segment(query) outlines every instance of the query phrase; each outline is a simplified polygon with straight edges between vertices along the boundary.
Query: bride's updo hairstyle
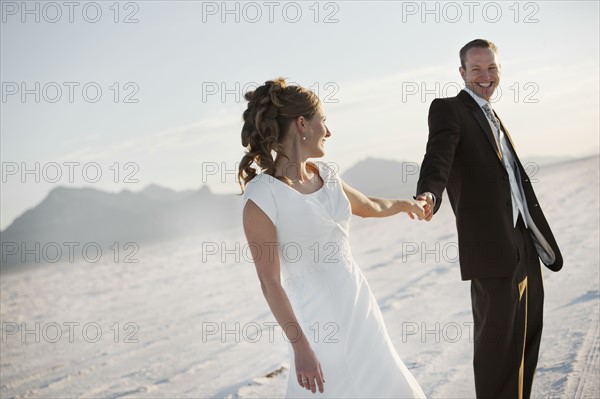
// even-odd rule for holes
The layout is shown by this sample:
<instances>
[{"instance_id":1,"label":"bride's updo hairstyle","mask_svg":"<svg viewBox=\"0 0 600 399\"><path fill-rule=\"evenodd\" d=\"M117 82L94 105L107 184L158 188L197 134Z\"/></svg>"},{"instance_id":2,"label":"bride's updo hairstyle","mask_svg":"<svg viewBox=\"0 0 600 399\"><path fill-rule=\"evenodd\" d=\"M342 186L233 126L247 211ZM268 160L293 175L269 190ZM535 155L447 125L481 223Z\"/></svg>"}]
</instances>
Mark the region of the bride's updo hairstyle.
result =
<instances>
[{"instance_id":1,"label":"bride's updo hairstyle","mask_svg":"<svg viewBox=\"0 0 600 399\"><path fill-rule=\"evenodd\" d=\"M273 157L273 150L279 156L287 157L280 147L293 121L301 115L310 120L318 111L320 102L317 96L310 90L300 86L288 85L282 77L267 82L253 91L249 91L245 94L245 98L248 102L247 108L242 115L244 123L241 134L242 144L247 150L239 165L238 176L240 186L243 192L245 185L257 175L257 170L251 165L255 163L263 173L274 176L277 163Z\"/></svg>"}]
</instances>

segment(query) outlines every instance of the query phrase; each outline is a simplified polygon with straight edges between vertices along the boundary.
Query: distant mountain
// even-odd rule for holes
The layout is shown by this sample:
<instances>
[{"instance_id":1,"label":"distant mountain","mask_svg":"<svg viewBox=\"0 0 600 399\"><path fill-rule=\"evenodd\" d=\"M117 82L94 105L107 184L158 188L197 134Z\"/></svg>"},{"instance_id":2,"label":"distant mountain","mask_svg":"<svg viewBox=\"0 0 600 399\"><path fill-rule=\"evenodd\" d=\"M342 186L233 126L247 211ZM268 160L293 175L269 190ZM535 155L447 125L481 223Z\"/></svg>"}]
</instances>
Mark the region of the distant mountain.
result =
<instances>
[{"instance_id":1,"label":"distant mountain","mask_svg":"<svg viewBox=\"0 0 600 399\"><path fill-rule=\"evenodd\" d=\"M1 268L16 267L21 264L35 262L34 252L40 257L39 263L53 258L58 246L63 252L61 260L67 259L70 242L76 243L74 254L81 254L83 245L96 242L104 251L111 253L110 246L117 242L122 250L127 242L138 244L167 240L188 235L220 230L241 225L241 197L234 194L212 194L206 185L196 190L176 191L152 184L137 192L123 190L118 193L111 193L92 188L72 188L58 187L52 190L40 204L25 212L0 234L2 249ZM357 163L341 175L346 183L368 195L391 198L411 198L415 193L420 165L416 163L368 158ZM26 262L22 262L20 255L26 253Z\"/></svg>"},{"instance_id":2,"label":"distant mountain","mask_svg":"<svg viewBox=\"0 0 600 399\"><path fill-rule=\"evenodd\" d=\"M394 198L411 198L415 193L420 170L420 163L405 161L385 160L368 157L364 160L360 161L344 172L341 176L346 183L367 195ZM537 172L539 166L547 166L560 164L580 159L576 158L553 156L536 156L522 159L522 162L528 173L532 173ZM597 154L589 157L597 157Z\"/></svg>"},{"instance_id":3,"label":"distant mountain","mask_svg":"<svg viewBox=\"0 0 600 399\"><path fill-rule=\"evenodd\" d=\"M411 198L415 194L420 165L413 162L402 162L398 161L377 159L370 157L357 163L341 175L342 179L350 186L357 189L365 194L369 196L375 196L395 198Z\"/></svg>"},{"instance_id":4,"label":"distant mountain","mask_svg":"<svg viewBox=\"0 0 600 399\"><path fill-rule=\"evenodd\" d=\"M92 188L72 188L58 187L52 190L40 204L25 212L1 233L2 251L2 267L24 263L42 263L49 259L54 259L58 248L63 251L61 260L68 259L69 245L73 245L75 254L82 254L83 244L97 243L103 251L110 251L110 246L117 242L122 250L127 242L138 244L170 239L186 235L224 229L240 223L241 213L241 201L238 195L213 195L207 187L179 192L155 185L151 185L138 192L123 190L118 193L111 193ZM27 254L24 262L18 256L23 253ZM36 253L40 261L35 260Z\"/></svg>"},{"instance_id":5,"label":"distant mountain","mask_svg":"<svg viewBox=\"0 0 600 399\"><path fill-rule=\"evenodd\" d=\"M155 184L150 184L139 193L151 199L163 201L169 201L182 199L189 196L195 192L192 190L187 190L179 192L175 191L171 189L162 187ZM201 190L208 190L208 187L204 186Z\"/></svg>"}]
</instances>

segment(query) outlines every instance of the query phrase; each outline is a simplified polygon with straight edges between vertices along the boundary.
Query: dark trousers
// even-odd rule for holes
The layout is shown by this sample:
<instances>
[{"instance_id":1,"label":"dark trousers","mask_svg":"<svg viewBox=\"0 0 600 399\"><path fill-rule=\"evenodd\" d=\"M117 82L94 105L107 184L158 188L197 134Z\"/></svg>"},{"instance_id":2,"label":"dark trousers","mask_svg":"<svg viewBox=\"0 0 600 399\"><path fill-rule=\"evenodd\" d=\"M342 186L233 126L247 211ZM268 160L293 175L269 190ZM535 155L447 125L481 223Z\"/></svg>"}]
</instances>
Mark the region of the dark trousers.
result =
<instances>
[{"instance_id":1,"label":"dark trousers","mask_svg":"<svg viewBox=\"0 0 600 399\"><path fill-rule=\"evenodd\" d=\"M544 292L539 259L532 239L520 216L514 232L518 256L517 269L512 277L500 278L472 279L471 284L471 294L474 323L474 364L475 385L477 398L529 398L537 363L542 331Z\"/></svg>"}]
</instances>

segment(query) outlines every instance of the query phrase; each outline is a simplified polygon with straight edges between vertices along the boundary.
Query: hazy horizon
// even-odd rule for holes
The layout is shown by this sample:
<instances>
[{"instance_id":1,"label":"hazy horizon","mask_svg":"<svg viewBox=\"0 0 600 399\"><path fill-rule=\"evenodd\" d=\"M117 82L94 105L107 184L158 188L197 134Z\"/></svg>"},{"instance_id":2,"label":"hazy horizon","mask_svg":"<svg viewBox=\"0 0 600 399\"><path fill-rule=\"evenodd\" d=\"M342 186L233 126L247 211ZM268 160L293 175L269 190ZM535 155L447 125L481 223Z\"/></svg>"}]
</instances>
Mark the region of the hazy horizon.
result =
<instances>
[{"instance_id":1,"label":"hazy horizon","mask_svg":"<svg viewBox=\"0 0 600 399\"><path fill-rule=\"evenodd\" d=\"M29 210L41 204L52 190L59 188L68 188L73 189L90 188L95 189L112 194L118 194L125 191L131 192L135 194L141 193L152 186L173 191L175 193L182 193L186 191L192 192L196 192L207 187L212 194L240 194L238 183L228 191L212 191L210 183L203 183L198 187L180 189L180 190L164 185L151 182L142 186L138 186L134 189L127 187L121 187L113 191L91 185L83 185L79 186L69 185L54 185L39 202L24 210L0 229L0 232L4 232L15 220ZM534 157L530 159L523 159L523 165L528 173L537 174L542 166L552 166L558 163L569 162L596 156L600 156L600 152L575 158L571 157ZM419 165L412 161L377 158L369 156L362 159L358 160L348 168L344 170L339 170L341 176L365 162L372 160L391 162L398 162L403 164L398 174L404 174L406 178L414 177L418 170ZM384 195L388 193L379 190L373 192L368 190L363 190L362 187L351 184L355 188L361 189L364 193L372 195ZM326 162L336 168L337 166L334 161L326 161L320 158L320 161ZM370 179L361 179L361 183L368 183ZM409 197L413 194L411 190L409 194L405 194ZM537 161L542 158L542 162ZM399 191L407 191L402 189Z\"/></svg>"}]
</instances>

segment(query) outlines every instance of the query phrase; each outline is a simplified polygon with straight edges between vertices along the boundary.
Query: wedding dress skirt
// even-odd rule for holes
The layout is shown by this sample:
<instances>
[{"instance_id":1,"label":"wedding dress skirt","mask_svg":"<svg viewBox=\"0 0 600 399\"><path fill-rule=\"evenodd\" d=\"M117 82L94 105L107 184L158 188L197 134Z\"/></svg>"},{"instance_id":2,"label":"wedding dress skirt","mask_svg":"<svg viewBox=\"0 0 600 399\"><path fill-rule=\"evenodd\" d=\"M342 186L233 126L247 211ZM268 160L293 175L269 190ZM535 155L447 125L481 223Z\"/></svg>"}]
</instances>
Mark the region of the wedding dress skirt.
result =
<instances>
[{"instance_id":1,"label":"wedding dress skirt","mask_svg":"<svg viewBox=\"0 0 600 399\"><path fill-rule=\"evenodd\" d=\"M301 327L321 365L325 381L323 393L314 394L299 385L297 381L293 355L290 344L290 371L286 397L333 398L425 398L424 392L401 360L390 339L379 307L362 272L352 257L349 245L350 204L342 188L339 176L326 163L316 162L324 186L312 194L302 194L283 182L268 175L260 174L247 184L243 201L251 200L267 215L276 227L277 237L275 256L279 255L283 288L288 296ZM293 339L295 330L290 330Z\"/></svg>"}]
</instances>

